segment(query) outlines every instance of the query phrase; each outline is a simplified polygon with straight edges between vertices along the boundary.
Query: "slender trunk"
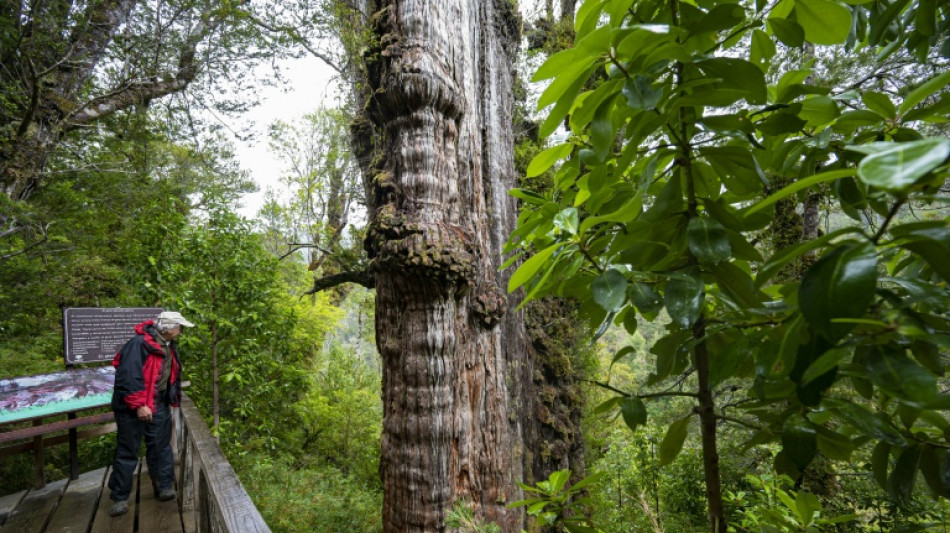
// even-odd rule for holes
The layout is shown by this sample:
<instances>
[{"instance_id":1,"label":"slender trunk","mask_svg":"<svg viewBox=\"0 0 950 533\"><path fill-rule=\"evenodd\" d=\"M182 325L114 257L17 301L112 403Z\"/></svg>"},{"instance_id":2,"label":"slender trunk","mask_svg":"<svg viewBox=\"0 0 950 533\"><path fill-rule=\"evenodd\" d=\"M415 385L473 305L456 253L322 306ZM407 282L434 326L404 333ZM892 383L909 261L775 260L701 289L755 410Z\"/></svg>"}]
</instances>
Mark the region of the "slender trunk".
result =
<instances>
[{"instance_id":1,"label":"slender trunk","mask_svg":"<svg viewBox=\"0 0 950 533\"><path fill-rule=\"evenodd\" d=\"M505 193L514 183L511 116L512 86L510 67L515 45L512 7L507 0L430 2L391 0L372 17L381 48L368 68L372 95L369 118L381 138L381 156L372 170L371 219L366 243L376 271L377 309L377 342L383 361L384 420L380 471L384 490L383 525L384 532L442 532L446 510L458 499L468 502L480 518L498 524L505 533L521 531L522 513L504 506L520 496L513 482L521 477L518 425L509 421L508 366L518 364L524 352L524 333L519 314L512 311L514 300L504 295L505 275L498 273L502 245L516 217L515 204Z\"/></svg>"},{"instance_id":2,"label":"slender trunk","mask_svg":"<svg viewBox=\"0 0 950 533\"><path fill-rule=\"evenodd\" d=\"M703 464L710 530L713 533L727 533L728 525L725 517L719 464L715 402L709 381L710 365L708 347L706 340L706 321L703 310L706 306L706 295L704 290L700 306L700 315L692 327L692 333L695 344L693 362L696 368L697 382L697 406L695 410L699 416L701 433ZM698 202L692 165L691 141L685 107L679 110L679 134L680 142L679 165L686 188L687 198L687 217L691 219L699 217ZM684 84L684 66L680 63L677 67L677 86ZM698 268L698 259L688 251L688 264L693 268ZM677 0L672 0L674 18L674 22L678 24Z\"/></svg>"}]
</instances>

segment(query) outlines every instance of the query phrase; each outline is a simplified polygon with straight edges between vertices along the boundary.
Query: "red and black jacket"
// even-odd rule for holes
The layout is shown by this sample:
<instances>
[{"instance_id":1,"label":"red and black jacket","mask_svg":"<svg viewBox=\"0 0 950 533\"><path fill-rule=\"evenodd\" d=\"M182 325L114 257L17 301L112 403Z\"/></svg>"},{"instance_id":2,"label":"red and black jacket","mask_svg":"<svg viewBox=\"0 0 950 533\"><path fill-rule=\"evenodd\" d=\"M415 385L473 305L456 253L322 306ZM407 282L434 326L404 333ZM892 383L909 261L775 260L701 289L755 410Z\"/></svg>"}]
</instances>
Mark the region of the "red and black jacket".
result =
<instances>
[{"instance_id":1,"label":"red and black jacket","mask_svg":"<svg viewBox=\"0 0 950 533\"><path fill-rule=\"evenodd\" d=\"M113 411L126 410L134 411L144 405L155 411L155 397L165 355L164 350L156 339L159 335L152 319L135 326L136 336L129 340L116 355L112 363L116 370L112 407ZM177 344L173 341L169 347L172 358L169 384L165 392L164 400L176 407L180 400L180 363L177 353Z\"/></svg>"}]
</instances>

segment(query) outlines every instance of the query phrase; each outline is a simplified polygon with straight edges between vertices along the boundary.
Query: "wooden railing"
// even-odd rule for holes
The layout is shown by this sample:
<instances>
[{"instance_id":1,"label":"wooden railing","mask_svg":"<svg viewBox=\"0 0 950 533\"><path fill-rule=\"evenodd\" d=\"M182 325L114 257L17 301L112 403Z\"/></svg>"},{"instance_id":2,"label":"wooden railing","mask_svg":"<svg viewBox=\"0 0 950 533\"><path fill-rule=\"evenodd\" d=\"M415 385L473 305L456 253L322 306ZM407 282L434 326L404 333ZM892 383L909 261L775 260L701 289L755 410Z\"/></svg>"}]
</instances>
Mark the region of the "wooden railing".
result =
<instances>
[{"instance_id":1,"label":"wooden railing","mask_svg":"<svg viewBox=\"0 0 950 533\"><path fill-rule=\"evenodd\" d=\"M182 516L194 516L194 524L185 524L187 531L233 533L244 533L271 532L256 507L246 492L191 399L183 394L181 406L176 415L176 443L180 460L178 477Z\"/></svg>"}]
</instances>

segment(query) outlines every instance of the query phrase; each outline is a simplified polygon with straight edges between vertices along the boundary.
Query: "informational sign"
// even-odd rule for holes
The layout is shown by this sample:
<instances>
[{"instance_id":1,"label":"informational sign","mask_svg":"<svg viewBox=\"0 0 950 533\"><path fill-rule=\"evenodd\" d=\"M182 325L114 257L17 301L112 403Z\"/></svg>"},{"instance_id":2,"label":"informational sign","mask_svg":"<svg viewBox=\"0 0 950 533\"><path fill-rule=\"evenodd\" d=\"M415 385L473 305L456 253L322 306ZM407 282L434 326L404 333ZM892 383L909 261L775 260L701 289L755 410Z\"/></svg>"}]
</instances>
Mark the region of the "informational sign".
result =
<instances>
[{"instance_id":1,"label":"informational sign","mask_svg":"<svg viewBox=\"0 0 950 533\"><path fill-rule=\"evenodd\" d=\"M114 368L106 366L34 376L0 379L0 424L91 408L106 406L110 404L114 379Z\"/></svg>"},{"instance_id":2,"label":"informational sign","mask_svg":"<svg viewBox=\"0 0 950 533\"><path fill-rule=\"evenodd\" d=\"M164 310L160 308L66 308L64 312L64 352L66 365L107 361L111 361L120 347L135 334L134 327L145 320L154 319Z\"/></svg>"}]
</instances>

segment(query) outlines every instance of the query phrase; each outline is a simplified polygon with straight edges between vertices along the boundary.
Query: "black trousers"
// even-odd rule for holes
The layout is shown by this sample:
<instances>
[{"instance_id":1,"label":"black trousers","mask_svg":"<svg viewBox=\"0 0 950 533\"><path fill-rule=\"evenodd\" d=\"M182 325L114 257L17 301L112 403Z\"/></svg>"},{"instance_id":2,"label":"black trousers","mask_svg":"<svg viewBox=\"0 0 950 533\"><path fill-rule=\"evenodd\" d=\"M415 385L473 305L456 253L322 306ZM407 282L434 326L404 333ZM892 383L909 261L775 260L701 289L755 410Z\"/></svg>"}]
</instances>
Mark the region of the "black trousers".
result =
<instances>
[{"instance_id":1,"label":"black trousers","mask_svg":"<svg viewBox=\"0 0 950 533\"><path fill-rule=\"evenodd\" d=\"M116 446L113 466L108 485L111 491L111 499L115 501L124 501L128 499L132 489L135 468L138 463L138 452L141 441L144 435L146 447L146 461L153 484L160 490L174 487L174 461L171 443L171 410L168 404L159 398L155 403L152 423L139 421L134 411L124 410L115 412L115 420L117 425Z\"/></svg>"}]
</instances>

